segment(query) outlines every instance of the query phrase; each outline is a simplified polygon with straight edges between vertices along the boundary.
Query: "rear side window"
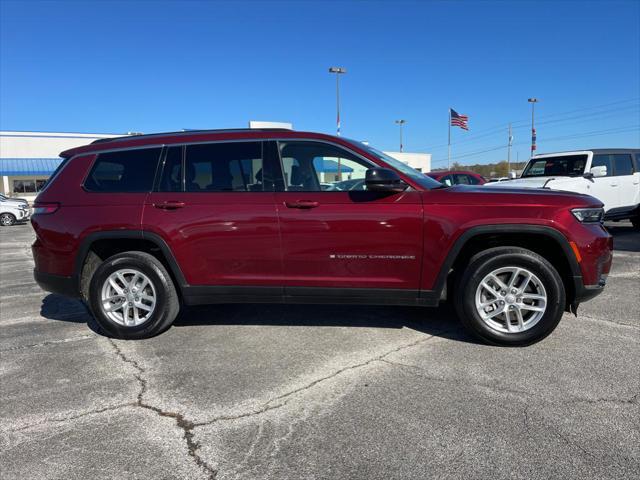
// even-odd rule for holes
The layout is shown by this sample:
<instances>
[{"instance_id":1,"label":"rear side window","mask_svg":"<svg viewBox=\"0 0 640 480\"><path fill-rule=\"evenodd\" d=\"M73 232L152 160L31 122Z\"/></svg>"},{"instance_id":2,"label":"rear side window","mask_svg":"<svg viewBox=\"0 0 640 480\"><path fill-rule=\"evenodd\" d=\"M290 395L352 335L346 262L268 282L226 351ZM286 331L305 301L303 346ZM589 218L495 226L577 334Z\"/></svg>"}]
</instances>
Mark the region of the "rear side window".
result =
<instances>
[{"instance_id":1,"label":"rear side window","mask_svg":"<svg viewBox=\"0 0 640 480\"><path fill-rule=\"evenodd\" d=\"M94 192L151 192L159 158L161 152L161 148L151 148L114 152L99 154L84 184L86 190Z\"/></svg>"},{"instance_id":2,"label":"rear side window","mask_svg":"<svg viewBox=\"0 0 640 480\"><path fill-rule=\"evenodd\" d=\"M273 190L273 184L268 185L263 174L262 142L230 142L228 143L189 145L186 149L184 185L187 192L239 192Z\"/></svg>"},{"instance_id":3,"label":"rear side window","mask_svg":"<svg viewBox=\"0 0 640 480\"><path fill-rule=\"evenodd\" d=\"M634 173L634 169L632 161L632 158L630 154L612 154L614 165L614 171L616 176L625 175L631 175Z\"/></svg>"}]
</instances>

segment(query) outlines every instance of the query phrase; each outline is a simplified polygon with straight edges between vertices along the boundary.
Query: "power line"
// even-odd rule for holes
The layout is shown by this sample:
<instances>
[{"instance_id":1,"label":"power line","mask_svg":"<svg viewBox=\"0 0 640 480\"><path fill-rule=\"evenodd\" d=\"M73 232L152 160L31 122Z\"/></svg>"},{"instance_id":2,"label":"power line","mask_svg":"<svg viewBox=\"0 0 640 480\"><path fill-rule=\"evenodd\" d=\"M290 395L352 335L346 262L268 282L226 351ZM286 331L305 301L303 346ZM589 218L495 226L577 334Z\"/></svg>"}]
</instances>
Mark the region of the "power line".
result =
<instances>
[{"instance_id":1,"label":"power line","mask_svg":"<svg viewBox=\"0 0 640 480\"><path fill-rule=\"evenodd\" d=\"M540 122L539 125L554 123L560 123L574 119L602 115L600 114L616 111L634 109L640 105L640 97L636 97L613 102L561 112L539 116L540 119L544 119L556 117L562 117L577 112L595 110L614 105L618 105L631 102L639 102L637 105L632 105L590 113L583 115ZM466 138L452 143L452 145L456 145L473 142L479 139L488 137L504 132L508 126L508 122L494 127L481 130L470 135ZM522 123L526 125L514 126L514 129L529 128L528 120L518 120L511 123L515 125ZM424 147L423 150L436 150L447 146L449 144L445 143Z\"/></svg>"},{"instance_id":2,"label":"power line","mask_svg":"<svg viewBox=\"0 0 640 480\"><path fill-rule=\"evenodd\" d=\"M546 142L579 138L585 138L593 136L605 135L615 133L625 133L640 129L640 124L638 125L624 126L602 130L597 130L575 134L548 138L543 140ZM456 160L461 158L465 158L506 148L504 144L499 146L479 151L467 152L451 158L451 160ZM447 159L439 159L431 162L433 164L441 163L447 161ZM513 145L527 145L529 142L518 142Z\"/></svg>"}]
</instances>

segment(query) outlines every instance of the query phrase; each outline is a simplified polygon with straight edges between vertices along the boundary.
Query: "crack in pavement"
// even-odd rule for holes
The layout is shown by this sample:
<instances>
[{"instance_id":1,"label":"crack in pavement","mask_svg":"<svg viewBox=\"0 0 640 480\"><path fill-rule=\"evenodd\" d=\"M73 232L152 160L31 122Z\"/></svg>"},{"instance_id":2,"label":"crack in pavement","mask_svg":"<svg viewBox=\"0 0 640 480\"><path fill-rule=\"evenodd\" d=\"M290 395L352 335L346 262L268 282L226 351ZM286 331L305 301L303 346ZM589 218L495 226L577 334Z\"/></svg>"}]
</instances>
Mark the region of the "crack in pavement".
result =
<instances>
[{"instance_id":1,"label":"crack in pavement","mask_svg":"<svg viewBox=\"0 0 640 480\"><path fill-rule=\"evenodd\" d=\"M356 364L346 366L335 371L328 375L314 380L303 386L294 389L264 402L261 408L260 408L234 415L225 415L216 417L206 421L194 423L194 427L207 426L218 422L231 421L258 415L286 406L291 398L296 394L310 389L321 383L336 377L344 372L361 368L375 362L379 362L387 356L402 350L410 348L429 341L438 335L447 331L437 332L437 333L410 343L401 345L382 354ZM280 402L273 405L274 402Z\"/></svg>"},{"instance_id":2,"label":"crack in pavement","mask_svg":"<svg viewBox=\"0 0 640 480\"><path fill-rule=\"evenodd\" d=\"M145 403L143 397L147 390L147 380L143 377L145 370L140 366L138 362L127 357L118 346L113 339L109 338L108 341L113 347L117 356L124 362L131 365L137 371L134 375L140 387L134 406L146 409L154 412L160 416L174 419L177 425L183 432L183 437L186 443L188 453L199 467L204 470L210 480L214 480L217 475L217 471L202 458L198 453L200 446L198 442L194 440L194 435L193 431L195 424L187 419L181 414L176 412L166 411L153 405Z\"/></svg>"}]
</instances>

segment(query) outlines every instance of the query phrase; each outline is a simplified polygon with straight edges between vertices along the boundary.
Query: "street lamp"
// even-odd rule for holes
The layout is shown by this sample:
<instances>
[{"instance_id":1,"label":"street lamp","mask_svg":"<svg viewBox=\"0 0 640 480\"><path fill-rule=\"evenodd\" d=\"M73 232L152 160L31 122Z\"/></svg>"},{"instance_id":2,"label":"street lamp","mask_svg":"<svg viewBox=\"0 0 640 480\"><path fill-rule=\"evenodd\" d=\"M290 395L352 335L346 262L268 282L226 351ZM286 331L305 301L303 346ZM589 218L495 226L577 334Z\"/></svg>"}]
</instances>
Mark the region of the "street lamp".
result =
<instances>
[{"instance_id":1,"label":"street lamp","mask_svg":"<svg viewBox=\"0 0 640 480\"><path fill-rule=\"evenodd\" d=\"M536 132L534 124L534 119L535 105L538 101L538 99L536 98L529 98L528 101L532 106L532 128L531 149L531 155L532 157L536 149Z\"/></svg>"},{"instance_id":2,"label":"street lamp","mask_svg":"<svg viewBox=\"0 0 640 480\"><path fill-rule=\"evenodd\" d=\"M403 126L406 122L406 120L402 119L398 120L395 120L395 123L399 125L400 137L400 152L403 152Z\"/></svg>"},{"instance_id":3,"label":"street lamp","mask_svg":"<svg viewBox=\"0 0 640 480\"><path fill-rule=\"evenodd\" d=\"M339 76L346 73L346 69L342 67L330 67L329 70L330 73L336 73L336 96L337 118L337 136L340 136L340 107L339 84Z\"/></svg>"}]
</instances>

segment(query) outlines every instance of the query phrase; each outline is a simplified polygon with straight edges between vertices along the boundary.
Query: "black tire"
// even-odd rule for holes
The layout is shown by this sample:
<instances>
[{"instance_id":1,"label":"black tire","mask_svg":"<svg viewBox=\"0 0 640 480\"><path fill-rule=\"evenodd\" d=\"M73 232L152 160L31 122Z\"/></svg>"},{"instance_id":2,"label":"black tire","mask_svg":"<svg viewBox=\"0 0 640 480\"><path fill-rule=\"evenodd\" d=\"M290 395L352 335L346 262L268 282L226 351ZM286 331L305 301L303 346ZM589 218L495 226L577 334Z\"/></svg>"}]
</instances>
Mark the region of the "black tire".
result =
<instances>
[{"instance_id":1,"label":"black tire","mask_svg":"<svg viewBox=\"0 0 640 480\"><path fill-rule=\"evenodd\" d=\"M5 226L10 226L15 225L16 221L16 217L12 214L7 212L8 213L4 213L0 214L0 225Z\"/></svg>"},{"instance_id":2,"label":"black tire","mask_svg":"<svg viewBox=\"0 0 640 480\"><path fill-rule=\"evenodd\" d=\"M180 304L176 290L171 277L161 262L153 256L147 253L136 251L131 251L114 255L103 262L96 270L91 279L89 290L89 306L99 326L110 336L122 339L140 339L155 336L170 327L179 312ZM135 326L124 326L117 323L108 317L103 308L101 298L102 287L111 274L122 269L133 269L141 272L149 278L155 288L156 296L155 309L142 324Z\"/></svg>"},{"instance_id":3,"label":"black tire","mask_svg":"<svg viewBox=\"0 0 640 480\"><path fill-rule=\"evenodd\" d=\"M517 247L496 247L479 253L472 258L463 274L458 277L454 295L456 311L461 322L468 331L486 343L503 346L526 346L542 340L556 328L564 312L566 301L565 287L560 276L554 267L545 259L536 253L526 249ZM542 283L547 294L547 302L546 309L539 321L528 330L508 333L492 328L482 320L476 308L476 290L485 276L499 268L512 266L524 268L535 274Z\"/></svg>"}]
</instances>

